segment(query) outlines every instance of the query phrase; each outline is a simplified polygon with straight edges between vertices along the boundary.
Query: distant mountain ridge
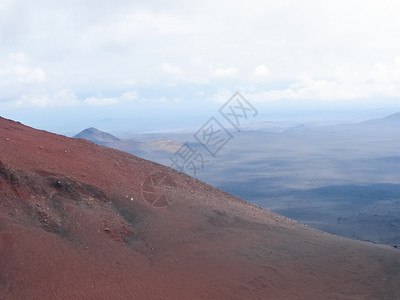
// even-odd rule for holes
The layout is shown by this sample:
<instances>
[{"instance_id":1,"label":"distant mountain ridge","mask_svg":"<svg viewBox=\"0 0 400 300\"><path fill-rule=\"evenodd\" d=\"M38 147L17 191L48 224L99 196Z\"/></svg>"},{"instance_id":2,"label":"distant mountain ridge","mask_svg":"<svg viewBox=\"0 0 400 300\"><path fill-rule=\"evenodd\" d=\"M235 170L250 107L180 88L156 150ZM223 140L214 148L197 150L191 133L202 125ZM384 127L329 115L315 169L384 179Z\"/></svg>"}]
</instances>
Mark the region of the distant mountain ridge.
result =
<instances>
[{"instance_id":1,"label":"distant mountain ridge","mask_svg":"<svg viewBox=\"0 0 400 300\"><path fill-rule=\"evenodd\" d=\"M400 112L399 112L392 114L382 118L369 120L360 123L362 124L373 125L377 125L381 124L383 125L396 124L400 124Z\"/></svg>"},{"instance_id":2,"label":"distant mountain ridge","mask_svg":"<svg viewBox=\"0 0 400 300\"><path fill-rule=\"evenodd\" d=\"M382 119L385 120L393 120L400 121L400 112L396 112L398 113L395 113L384 118Z\"/></svg>"},{"instance_id":3,"label":"distant mountain ridge","mask_svg":"<svg viewBox=\"0 0 400 300\"><path fill-rule=\"evenodd\" d=\"M76 138L80 138L88 140L100 145L106 145L110 143L120 142L120 139L106 132L101 131L93 127L91 127L82 131L73 137Z\"/></svg>"}]
</instances>

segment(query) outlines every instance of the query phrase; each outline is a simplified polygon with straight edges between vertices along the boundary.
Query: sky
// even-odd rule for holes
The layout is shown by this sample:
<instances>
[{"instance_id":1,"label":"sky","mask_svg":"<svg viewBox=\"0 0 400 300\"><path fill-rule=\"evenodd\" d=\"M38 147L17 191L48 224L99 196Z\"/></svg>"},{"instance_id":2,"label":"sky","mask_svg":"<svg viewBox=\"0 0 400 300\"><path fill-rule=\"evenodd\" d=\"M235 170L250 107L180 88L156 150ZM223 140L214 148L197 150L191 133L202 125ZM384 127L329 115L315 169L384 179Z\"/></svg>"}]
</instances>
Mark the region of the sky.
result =
<instances>
[{"instance_id":1,"label":"sky","mask_svg":"<svg viewBox=\"0 0 400 300\"><path fill-rule=\"evenodd\" d=\"M64 134L72 134L91 126L114 132L123 130L135 132L200 126L237 90L260 111L257 120L282 120L290 118L364 118L382 116L400 111L400 17L400 2L388 0L372 1L338 0L224 1L181 1L73 0L67 1L31 0L0 0L0 116L20 121L28 125Z\"/></svg>"}]
</instances>

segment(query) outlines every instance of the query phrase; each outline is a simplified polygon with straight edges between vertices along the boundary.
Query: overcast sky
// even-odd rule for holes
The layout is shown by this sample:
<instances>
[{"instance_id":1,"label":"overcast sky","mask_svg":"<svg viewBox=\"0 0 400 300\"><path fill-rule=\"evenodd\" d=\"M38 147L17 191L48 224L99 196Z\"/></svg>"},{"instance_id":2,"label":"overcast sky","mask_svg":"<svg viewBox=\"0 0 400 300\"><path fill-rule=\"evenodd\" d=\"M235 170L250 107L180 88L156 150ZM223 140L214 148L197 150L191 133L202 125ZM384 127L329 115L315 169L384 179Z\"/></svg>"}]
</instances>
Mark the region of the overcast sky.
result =
<instances>
[{"instance_id":1,"label":"overcast sky","mask_svg":"<svg viewBox=\"0 0 400 300\"><path fill-rule=\"evenodd\" d=\"M111 124L115 119L126 120L117 126L127 125L145 130L161 126L168 127L195 126L190 110L205 111L199 119L217 108L238 90L261 111L277 112L284 109L315 106L329 109L333 107L360 109L373 108L380 112L400 110L400 2L387 0L369 1L338 0L222 1L130 1L80 0L60 1L0 0L0 115L46 129L64 132L88 125Z\"/></svg>"}]
</instances>

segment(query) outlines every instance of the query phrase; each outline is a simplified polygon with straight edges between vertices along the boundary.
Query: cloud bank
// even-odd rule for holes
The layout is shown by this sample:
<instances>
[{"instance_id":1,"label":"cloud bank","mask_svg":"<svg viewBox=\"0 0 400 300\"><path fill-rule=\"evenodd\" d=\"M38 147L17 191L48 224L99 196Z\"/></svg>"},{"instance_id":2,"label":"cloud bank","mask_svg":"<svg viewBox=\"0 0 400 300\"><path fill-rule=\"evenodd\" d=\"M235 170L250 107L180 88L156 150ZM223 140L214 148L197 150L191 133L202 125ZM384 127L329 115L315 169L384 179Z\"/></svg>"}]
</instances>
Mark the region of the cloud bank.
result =
<instances>
[{"instance_id":1,"label":"cloud bank","mask_svg":"<svg viewBox=\"0 0 400 300\"><path fill-rule=\"evenodd\" d=\"M349 101L364 99L392 99L400 98L400 40L397 35L400 30L400 4L396 1L324 1L319 0L301 1L216 1L186 2L178 0L170 1L119 1L115 3L88 0L63 2L46 0L33 1L23 0L8 1L2 0L0 8L0 105L13 106L114 106L141 99L155 99L189 101L193 99L218 99L221 90L235 91L239 89L255 101L264 102L292 100Z\"/></svg>"}]
</instances>

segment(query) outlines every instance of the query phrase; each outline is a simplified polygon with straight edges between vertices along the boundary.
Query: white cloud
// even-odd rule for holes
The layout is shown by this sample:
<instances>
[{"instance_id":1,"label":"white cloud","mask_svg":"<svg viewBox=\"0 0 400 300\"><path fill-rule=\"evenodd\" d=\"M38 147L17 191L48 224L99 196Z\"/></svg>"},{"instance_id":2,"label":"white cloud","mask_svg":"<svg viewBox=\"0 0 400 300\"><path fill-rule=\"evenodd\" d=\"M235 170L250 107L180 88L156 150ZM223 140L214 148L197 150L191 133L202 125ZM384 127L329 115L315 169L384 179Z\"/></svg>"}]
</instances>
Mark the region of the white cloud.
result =
<instances>
[{"instance_id":1,"label":"white cloud","mask_svg":"<svg viewBox=\"0 0 400 300\"><path fill-rule=\"evenodd\" d=\"M178 67L174 65L165 62L161 65L161 69L166 72L173 75L180 75L182 74L182 70Z\"/></svg>"},{"instance_id":2,"label":"white cloud","mask_svg":"<svg viewBox=\"0 0 400 300\"><path fill-rule=\"evenodd\" d=\"M237 69L233 67L229 67L227 68L218 68L212 72L213 76L217 77L226 78L230 78L235 77L238 73Z\"/></svg>"},{"instance_id":3,"label":"white cloud","mask_svg":"<svg viewBox=\"0 0 400 300\"><path fill-rule=\"evenodd\" d=\"M48 107L65 107L78 105L80 103L77 99L75 94L71 89L66 89L58 92L52 95L48 95L44 93L36 92L27 93L23 94L15 101L8 103L14 106L19 107L39 107L43 108Z\"/></svg>"},{"instance_id":4,"label":"white cloud","mask_svg":"<svg viewBox=\"0 0 400 300\"><path fill-rule=\"evenodd\" d=\"M22 83L40 83L46 81L46 73L42 68L38 67L32 68L26 65L18 64L20 65L15 65L9 66L3 69L0 69L0 78L4 86Z\"/></svg>"},{"instance_id":5,"label":"white cloud","mask_svg":"<svg viewBox=\"0 0 400 300\"><path fill-rule=\"evenodd\" d=\"M51 103L50 98L46 95L31 95L23 94L15 101L15 105L19 107L33 107L31 106L38 107L46 107L50 105Z\"/></svg>"},{"instance_id":6,"label":"white cloud","mask_svg":"<svg viewBox=\"0 0 400 300\"><path fill-rule=\"evenodd\" d=\"M99 96L97 97L94 96L87 98L82 102L85 104L93 106L102 106L115 105L119 103L118 99L117 98L109 97L105 97Z\"/></svg>"},{"instance_id":7,"label":"white cloud","mask_svg":"<svg viewBox=\"0 0 400 300\"><path fill-rule=\"evenodd\" d=\"M80 100L77 97L74 91L70 89L65 89L52 94L38 91L33 91L20 95L16 100L5 103L6 105L16 107L39 107L43 108L48 107L75 107L79 108L83 105L94 106L110 106L129 103L139 99L137 91L133 91L127 92L115 97L105 97L100 94Z\"/></svg>"},{"instance_id":8,"label":"white cloud","mask_svg":"<svg viewBox=\"0 0 400 300\"><path fill-rule=\"evenodd\" d=\"M107 106L112 105L125 104L138 99L138 94L136 91L132 91L123 94L117 97L103 97L100 93L98 96L94 96L87 98L83 100L83 104L93 106Z\"/></svg>"},{"instance_id":9,"label":"white cloud","mask_svg":"<svg viewBox=\"0 0 400 300\"><path fill-rule=\"evenodd\" d=\"M5 10L10 6L11 2L11 0L2 0L0 3L0 13L3 10Z\"/></svg>"},{"instance_id":10,"label":"white cloud","mask_svg":"<svg viewBox=\"0 0 400 300\"><path fill-rule=\"evenodd\" d=\"M112 29L118 36L119 39L124 39L143 34L153 33L154 34L158 33L165 34L179 34L189 32L193 29L192 26L188 26L187 21L180 17L165 14L165 13L153 11L139 11L133 10L125 13L121 14L120 18Z\"/></svg>"},{"instance_id":11,"label":"white cloud","mask_svg":"<svg viewBox=\"0 0 400 300\"><path fill-rule=\"evenodd\" d=\"M123 93L120 98L122 103L129 102L136 100L140 97L138 97L138 92L136 91L132 91L124 93Z\"/></svg>"},{"instance_id":12,"label":"white cloud","mask_svg":"<svg viewBox=\"0 0 400 300\"><path fill-rule=\"evenodd\" d=\"M25 63L27 59L27 58L24 52L20 51L12 53L9 56L11 60L16 61L18 63Z\"/></svg>"},{"instance_id":13,"label":"white cloud","mask_svg":"<svg viewBox=\"0 0 400 300\"><path fill-rule=\"evenodd\" d=\"M347 68L338 68L328 79L315 79L311 77L304 76L301 80L291 84L288 88L279 90L275 89L250 93L249 96L252 100L257 101L297 100L320 100L329 101L352 100L372 98L400 98L400 65L397 57L393 65L385 65L381 63L376 63L374 67L368 70L364 70Z\"/></svg>"},{"instance_id":14,"label":"white cloud","mask_svg":"<svg viewBox=\"0 0 400 300\"><path fill-rule=\"evenodd\" d=\"M233 91L226 89L219 89L218 91L211 96L206 99L208 101L210 101L220 103L224 103L229 100L232 96L233 95Z\"/></svg>"},{"instance_id":15,"label":"white cloud","mask_svg":"<svg viewBox=\"0 0 400 300\"><path fill-rule=\"evenodd\" d=\"M256 67L253 73L255 73L253 74L259 77L265 77L269 75L270 73L268 69L265 65L260 65Z\"/></svg>"}]
</instances>

